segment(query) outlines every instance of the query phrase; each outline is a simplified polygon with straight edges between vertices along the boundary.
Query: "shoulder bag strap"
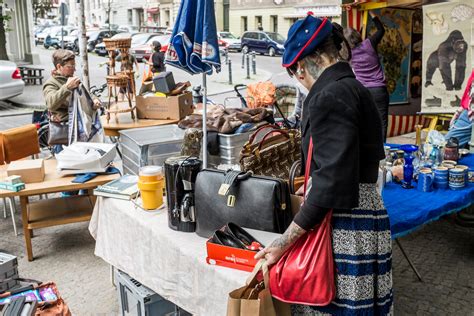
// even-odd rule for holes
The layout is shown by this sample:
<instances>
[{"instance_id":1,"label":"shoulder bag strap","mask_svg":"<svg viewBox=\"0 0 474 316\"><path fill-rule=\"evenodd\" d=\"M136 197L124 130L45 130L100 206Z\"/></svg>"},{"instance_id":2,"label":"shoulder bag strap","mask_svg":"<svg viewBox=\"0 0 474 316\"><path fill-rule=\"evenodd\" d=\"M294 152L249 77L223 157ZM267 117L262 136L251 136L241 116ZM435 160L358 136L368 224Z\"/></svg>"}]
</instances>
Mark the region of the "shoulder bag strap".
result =
<instances>
[{"instance_id":1,"label":"shoulder bag strap","mask_svg":"<svg viewBox=\"0 0 474 316\"><path fill-rule=\"evenodd\" d=\"M310 141L308 148L308 154L306 162L305 170L304 189L304 195L303 195L306 199L307 182L308 184L309 175L311 167L312 158L313 152L313 143L312 138L311 136Z\"/></svg>"}]
</instances>

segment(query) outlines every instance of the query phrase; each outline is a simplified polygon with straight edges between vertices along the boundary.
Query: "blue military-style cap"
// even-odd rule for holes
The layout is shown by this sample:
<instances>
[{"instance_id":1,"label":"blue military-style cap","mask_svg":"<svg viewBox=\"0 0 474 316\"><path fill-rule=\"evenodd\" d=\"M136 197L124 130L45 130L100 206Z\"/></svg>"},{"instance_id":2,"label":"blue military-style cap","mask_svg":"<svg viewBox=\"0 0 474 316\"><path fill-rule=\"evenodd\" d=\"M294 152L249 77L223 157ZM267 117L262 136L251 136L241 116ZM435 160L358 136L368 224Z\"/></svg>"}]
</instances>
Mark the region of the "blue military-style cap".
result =
<instances>
[{"instance_id":1,"label":"blue military-style cap","mask_svg":"<svg viewBox=\"0 0 474 316\"><path fill-rule=\"evenodd\" d=\"M314 17L310 11L304 19L296 21L289 29L287 39L284 45L285 49L283 56L282 66L286 68L291 66L299 60L312 53L320 43L324 41L331 33L333 28L332 23L326 18L322 19Z\"/></svg>"}]
</instances>

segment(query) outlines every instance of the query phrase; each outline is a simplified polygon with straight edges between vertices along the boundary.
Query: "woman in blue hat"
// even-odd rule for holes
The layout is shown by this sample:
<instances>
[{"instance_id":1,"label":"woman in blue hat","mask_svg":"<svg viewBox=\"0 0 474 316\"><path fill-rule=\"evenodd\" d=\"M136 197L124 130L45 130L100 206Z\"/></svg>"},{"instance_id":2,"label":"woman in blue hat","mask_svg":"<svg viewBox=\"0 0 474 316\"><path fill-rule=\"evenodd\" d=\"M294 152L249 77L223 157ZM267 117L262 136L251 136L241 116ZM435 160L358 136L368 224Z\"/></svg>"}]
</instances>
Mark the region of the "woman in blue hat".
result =
<instances>
[{"instance_id":1,"label":"woman in blue hat","mask_svg":"<svg viewBox=\"0 0 474 316\"><path fill-rule=\"evenodd\" d=\"M257 254L256 258L266 258L269 265L274 264L306 232L319 224L328 212L333 208L332 225L332 241L336 270L336 297L328 306L313 306L293 305L293 314L317 314L321 313L335 315L384 315L392 313L391 239L389 220L380 195L376 191L379 161L384 158L381 120L371 94L356 78L349 64L343 57L350 60L350 53L340 25L308 15L305 19L298 21L290 28L283 58L283 65L291 76L295 78L310 91L303 106L302 123L302 135L303 167L308 156L308 148L311 138L313 142L311 169L311 187L299 212L283 235ZM294 285L304 287L304 283Z\"/></svg>"}]
</instances>

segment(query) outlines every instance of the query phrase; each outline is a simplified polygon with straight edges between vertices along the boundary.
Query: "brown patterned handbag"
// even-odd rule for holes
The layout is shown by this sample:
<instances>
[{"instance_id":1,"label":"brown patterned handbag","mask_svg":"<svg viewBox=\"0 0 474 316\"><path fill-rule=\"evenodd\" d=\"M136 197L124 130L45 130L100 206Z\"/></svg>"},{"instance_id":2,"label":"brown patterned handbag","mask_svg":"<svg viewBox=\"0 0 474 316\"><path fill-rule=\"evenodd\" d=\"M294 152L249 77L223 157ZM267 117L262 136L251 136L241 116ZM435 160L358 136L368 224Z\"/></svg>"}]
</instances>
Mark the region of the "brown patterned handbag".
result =
<instances>
[{"instance_id":1,"label":"brown patterned handbag","mask_svg":"<svg viewBox=\"0 0 474 316\"><path fill-rule=\"evenodd\" d=\"M279 129L273 126L270 126L272 129L266 133L260 141L255 141L259 133L264 129L268 129L269 125L259 129L250 136L249 140L244 146L240 154L240 164L242 171L253 171L254 174L261 175L270 176L286 180L289 179L290 170L293 163L301 158L301 134L299 130L293 129Z\"/></svg>"}]
</instances>

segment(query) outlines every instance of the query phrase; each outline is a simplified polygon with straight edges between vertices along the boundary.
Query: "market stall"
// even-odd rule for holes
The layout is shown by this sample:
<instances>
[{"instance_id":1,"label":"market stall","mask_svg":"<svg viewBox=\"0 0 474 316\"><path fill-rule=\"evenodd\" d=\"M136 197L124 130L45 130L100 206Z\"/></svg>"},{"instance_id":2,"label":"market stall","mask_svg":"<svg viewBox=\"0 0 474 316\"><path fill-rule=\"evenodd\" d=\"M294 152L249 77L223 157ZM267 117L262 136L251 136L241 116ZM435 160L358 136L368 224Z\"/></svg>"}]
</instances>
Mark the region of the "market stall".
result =
<instances>
[{"instance_id":1,"label":"market stall","mask_svg":"<svg viewBox=\"0 0 474 316\"><path fill-rule=\"evenodd\" d=\"M463 3L443 1L377 1L347 1L344 5L346 9L346 25L362 31L363 36L369 35L374 29L373 24L368 17L368 12L374 12L382 21L386 28L386 35L379 48L390 94L390 103L388 137L414 132L416 124L425 124L426 130L441 129L446 130L453 113L457 110L474 63L471 52L473 43L470 43L473 6L469 3Z\"/></svg>"}]
</instances>

